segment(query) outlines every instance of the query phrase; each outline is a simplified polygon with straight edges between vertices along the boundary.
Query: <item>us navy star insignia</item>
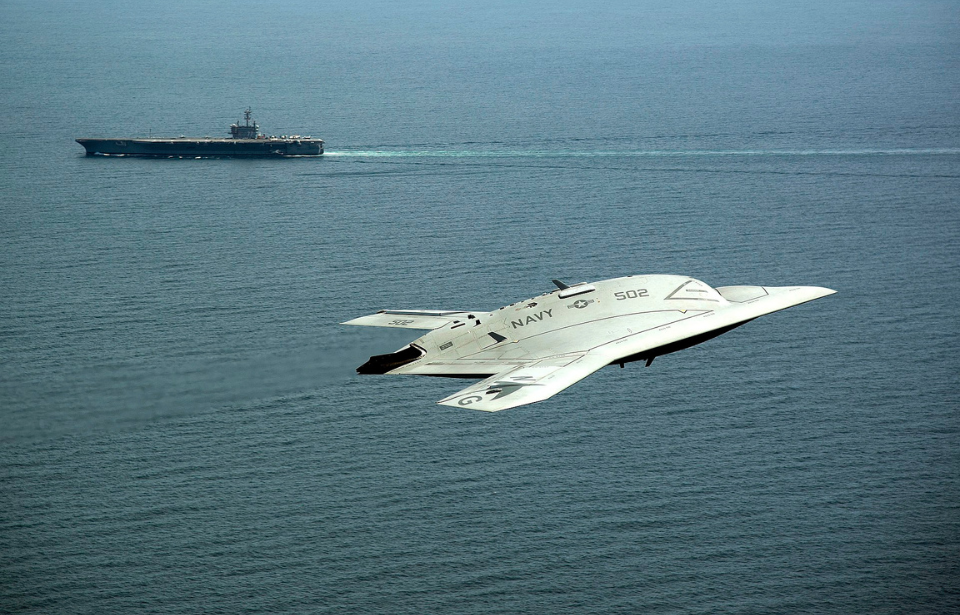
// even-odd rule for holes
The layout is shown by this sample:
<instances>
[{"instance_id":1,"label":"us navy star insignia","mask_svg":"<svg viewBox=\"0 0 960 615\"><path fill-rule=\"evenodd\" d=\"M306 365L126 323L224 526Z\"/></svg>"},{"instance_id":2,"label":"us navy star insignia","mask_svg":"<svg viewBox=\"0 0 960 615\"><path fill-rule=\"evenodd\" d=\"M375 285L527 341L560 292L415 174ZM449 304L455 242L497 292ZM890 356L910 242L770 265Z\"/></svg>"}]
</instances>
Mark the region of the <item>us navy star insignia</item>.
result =
<instances>
[{"instance_id":1,"label":"us navy star insignia","mask_svg":"<svg viewBox=\"0 0 960 615\"><path fill-rule=\"evenodd\" d=\"M568 306L568 310L570 308L582 309L586 307L590 304L594 302L593 300L585 300L581 299L576 301L572 304Z\"/></svg>"}]
</instances>

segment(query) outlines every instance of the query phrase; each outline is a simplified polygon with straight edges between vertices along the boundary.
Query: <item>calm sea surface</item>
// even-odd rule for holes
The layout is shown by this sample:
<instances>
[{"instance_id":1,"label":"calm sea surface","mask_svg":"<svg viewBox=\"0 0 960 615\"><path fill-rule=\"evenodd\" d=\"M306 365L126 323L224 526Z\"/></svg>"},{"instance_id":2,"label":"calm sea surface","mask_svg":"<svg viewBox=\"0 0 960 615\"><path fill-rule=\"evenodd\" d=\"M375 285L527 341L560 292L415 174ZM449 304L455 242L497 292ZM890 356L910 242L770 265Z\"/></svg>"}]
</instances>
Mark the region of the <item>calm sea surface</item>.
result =
<instances>
[{"instance_id":1,"label":"calm sea surface","mask_svg":"<svg viewBox=\"0 0 960 615\"><path fill-rule=\"evenodd\" d=\"M75 613L960 613L960 3L948 0L767 2L358 2L328 6L306 1L129 3L10 0L0 7L0 612ZM415 337L408 332L338 326L342 321L384 308L491 309L550 290L552 277L577 282L641 273L686 273L710 284L827 285L839 294L759 320L715 340L643 367L607 368L544 403L488 415L434 404L467 383L455 380L357 376L354 367ZM72 139L83 136L222 135L248 105L267 134L312 134L328 141L323 159L255 160L89 159Z\"/></svg>"}]
</instances>

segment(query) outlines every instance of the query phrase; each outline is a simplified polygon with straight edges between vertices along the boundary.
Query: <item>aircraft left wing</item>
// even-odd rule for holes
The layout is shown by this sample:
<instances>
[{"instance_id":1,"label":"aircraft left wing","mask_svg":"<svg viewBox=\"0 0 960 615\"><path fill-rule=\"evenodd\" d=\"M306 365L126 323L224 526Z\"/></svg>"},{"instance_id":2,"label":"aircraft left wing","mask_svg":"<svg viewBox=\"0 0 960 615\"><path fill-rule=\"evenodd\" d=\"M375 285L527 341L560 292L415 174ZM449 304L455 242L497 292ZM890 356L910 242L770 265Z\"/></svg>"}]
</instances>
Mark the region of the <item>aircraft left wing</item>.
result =
<instances>
[{"instance_id":1,"label":"aircraft left wing","mask_svg":"<svg viewBox=\"0 0 960 615\"><path fill-rule=\"evenodd\" d=\"M532 361L522 365L510 367L486 379L472 385L438 402L443 405L493 412L544 400L567 388L610 363L610 358L604 354L587 352L561 355Z\"/></svg>"},{"instance_id":2,"label":"aircraft left wing","mask_svg":"<svg viewBox=\"0 0 960 615\"><path fill-rule=\"evenodd\" d=\"M382 310L376 313L350 320L340 324L351 325L432 330L437 329L458 320L465 321L471 314L483 314L484 312L450 311L432 310Z\"/></svg>"}]
</instances>

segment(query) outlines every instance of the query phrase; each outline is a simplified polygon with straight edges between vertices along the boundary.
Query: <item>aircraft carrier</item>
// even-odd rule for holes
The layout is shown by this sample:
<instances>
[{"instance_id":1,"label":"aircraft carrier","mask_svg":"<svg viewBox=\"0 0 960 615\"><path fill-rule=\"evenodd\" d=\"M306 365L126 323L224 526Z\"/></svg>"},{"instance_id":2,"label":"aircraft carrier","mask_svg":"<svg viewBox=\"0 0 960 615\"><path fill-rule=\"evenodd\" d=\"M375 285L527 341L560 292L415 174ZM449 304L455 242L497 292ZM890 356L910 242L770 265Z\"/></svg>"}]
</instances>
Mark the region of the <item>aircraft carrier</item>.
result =
<instances>
[{"instance_id":1,"label":"aircraft carrier","mask_svg":"<svg viewBox=\"0 0 960 615\"><path fill-rule=\"evenodd\" d=\"M299 135L268 136L261 134L259 126L251 117L251 109L244 111L244 124L237 123L230 125L230 138L193 137L131 138L77 138L76 141L84 147L88 156L123 156L189 158L216 157L274 157L319 156L324 152L322 139Z\"/></svg>"}]
</instances>

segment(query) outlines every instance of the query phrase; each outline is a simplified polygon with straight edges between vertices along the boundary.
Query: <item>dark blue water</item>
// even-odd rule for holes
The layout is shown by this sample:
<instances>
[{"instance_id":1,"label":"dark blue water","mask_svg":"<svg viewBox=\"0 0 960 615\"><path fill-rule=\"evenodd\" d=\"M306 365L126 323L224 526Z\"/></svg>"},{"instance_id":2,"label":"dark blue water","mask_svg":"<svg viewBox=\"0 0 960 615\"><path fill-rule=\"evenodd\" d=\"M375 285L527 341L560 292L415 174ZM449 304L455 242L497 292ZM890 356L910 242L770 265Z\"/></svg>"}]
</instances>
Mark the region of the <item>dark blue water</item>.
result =
<instances>
[{"instance_id":1,"label":"dark blue water","mask_svg":"<svg viewBox=\"0 0 960 615\"><path fill-rule=\"evenodd\" d=\"M386 3L234 2L78 3L44 0L0 3L0 609L1 612L658 613L943 613L960 611L960 7L949 1L766 3ZM352 371L371 354L394 350L412 338L402 331L341 327L339 322L383 308L492 309L551 289L550 278L587 281L637 273L686 273L713 284L821 285L839 290L834 296L758 320L707 344L659 359L650 367L607 368L546 402L491 415L434 405L466 382L408 377L360 377ZM268 134L312 134L328 141L322 160L153 160L85 158L79 136L219 134L249 105Z\"/></svg>"}]
</instances>

